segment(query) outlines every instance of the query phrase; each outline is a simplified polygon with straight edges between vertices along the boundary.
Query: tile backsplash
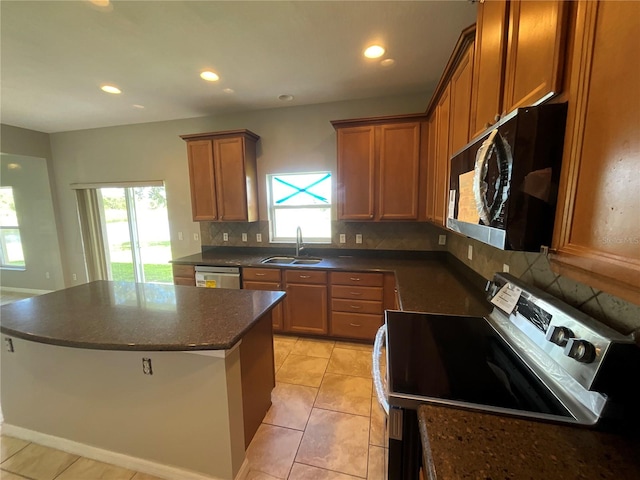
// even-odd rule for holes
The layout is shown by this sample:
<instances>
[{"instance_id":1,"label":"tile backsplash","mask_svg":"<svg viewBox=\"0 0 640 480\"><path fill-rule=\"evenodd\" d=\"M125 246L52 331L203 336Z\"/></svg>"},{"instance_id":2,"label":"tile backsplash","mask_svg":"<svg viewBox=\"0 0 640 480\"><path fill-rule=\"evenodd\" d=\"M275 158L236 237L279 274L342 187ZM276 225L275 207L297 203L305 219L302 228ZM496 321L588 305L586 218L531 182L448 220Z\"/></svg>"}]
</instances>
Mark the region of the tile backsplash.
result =
<instances>
[{"instance_id":1,"label":"tile backsplash","mask_svg":"<svg viewBox=\"0 0 640 480\"><path fill-rule=\"evenodd\" d=\"M432 224L420 222L378 223L333 221L332 226L333 238L331 244L321 247L375 250L448 251L466 265L487 279L491 279L496 271L503 271L503 265L508 265L511 274L549 293L624 334L640 329L640 306L625 301L601 291L559 275L552 271L547 256L540 253L503 251L474 240L445 230ZM227 222L201 222L202 246L291 247L293 252L293 244L277 244L269 242L269 225L267 221L249 223ZM443 246L438 244L439 235L447 235L447 244ZM363 244L355 244L355 234L362 234ZM347 243L339 244L339 234L345 234ZM473 249L472 260L468 259L469 244ZM263 242L257 242L255 234L261 234ZM247 242L242 242L242 233L247 233ZM223 233L228 233L228 241L223 240Z\"/></svg>"}]
</instances>

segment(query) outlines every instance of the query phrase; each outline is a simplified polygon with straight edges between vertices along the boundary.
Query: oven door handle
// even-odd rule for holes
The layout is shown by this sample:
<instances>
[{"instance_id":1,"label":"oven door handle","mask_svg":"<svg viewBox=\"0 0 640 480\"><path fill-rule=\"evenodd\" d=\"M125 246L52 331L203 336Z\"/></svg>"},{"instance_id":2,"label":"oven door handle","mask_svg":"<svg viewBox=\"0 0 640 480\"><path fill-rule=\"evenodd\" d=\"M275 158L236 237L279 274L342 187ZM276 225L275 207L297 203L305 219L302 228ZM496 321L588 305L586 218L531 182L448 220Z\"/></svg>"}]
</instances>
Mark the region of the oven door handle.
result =
<instances>
[{"instance_id":1,"label":"oven door handle","mask_svg":"<svg viewBox=\"0 0 640 480\"><path fill-rule=\"evenodd\" d=\"M382 347L385 342L387 331L386 325L382 325L377 332L374 343L372 355L372 374L374 386L379 404L381 405L387 415L389 414L388 391L385 390L385 385L384 385L380 369L380 358L382 354Z\"/></svg>"}]
</instances>

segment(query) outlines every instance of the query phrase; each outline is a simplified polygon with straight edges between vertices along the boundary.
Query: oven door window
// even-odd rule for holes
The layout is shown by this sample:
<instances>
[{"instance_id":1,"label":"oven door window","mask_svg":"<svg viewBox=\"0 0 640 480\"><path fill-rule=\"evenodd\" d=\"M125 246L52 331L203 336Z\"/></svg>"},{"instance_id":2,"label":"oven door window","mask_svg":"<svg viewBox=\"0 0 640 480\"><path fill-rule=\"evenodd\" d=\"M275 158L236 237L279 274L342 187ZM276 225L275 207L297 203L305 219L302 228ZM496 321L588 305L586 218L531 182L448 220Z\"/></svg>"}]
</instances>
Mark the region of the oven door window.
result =
<instances>
[{"instance_id":1,"label":"oven door window","mask_svg":"<svg viewBox=\"0 0 640 480\"><path fill-rule=\"evenodd\" d=\"M483 318L424 314L405 314L394 321L391 311L387 319L389 367L389 383L391 392L514 410L568 417L572 416L541 381L518 358Z\"/></svg>"}]
</instances>

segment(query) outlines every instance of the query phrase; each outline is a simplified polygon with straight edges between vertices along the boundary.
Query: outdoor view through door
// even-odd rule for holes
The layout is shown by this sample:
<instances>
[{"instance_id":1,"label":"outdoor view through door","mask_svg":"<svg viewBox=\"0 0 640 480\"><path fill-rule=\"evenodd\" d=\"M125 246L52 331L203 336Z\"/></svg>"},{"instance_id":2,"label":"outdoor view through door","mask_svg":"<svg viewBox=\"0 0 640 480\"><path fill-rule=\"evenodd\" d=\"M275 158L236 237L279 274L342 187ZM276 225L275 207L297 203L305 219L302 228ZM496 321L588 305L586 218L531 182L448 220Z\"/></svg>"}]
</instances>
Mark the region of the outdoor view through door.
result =
<instances>
[{"instance_id":1,"label":"outdoor view through door","mask_svg":"<svg viewBox=\"0 0 640 480\"><path fill-rule=\"evenodd\" d=\"M170 263L171 255L170 235L166 205L165 190L163 186L150 186L146 187L114 188L98 188L97 193L100 198L102 226L107 267L109 272L109 280L122 281L133 281L141 283L173 283L172 271Z\"/></svg>"}]
</instances>

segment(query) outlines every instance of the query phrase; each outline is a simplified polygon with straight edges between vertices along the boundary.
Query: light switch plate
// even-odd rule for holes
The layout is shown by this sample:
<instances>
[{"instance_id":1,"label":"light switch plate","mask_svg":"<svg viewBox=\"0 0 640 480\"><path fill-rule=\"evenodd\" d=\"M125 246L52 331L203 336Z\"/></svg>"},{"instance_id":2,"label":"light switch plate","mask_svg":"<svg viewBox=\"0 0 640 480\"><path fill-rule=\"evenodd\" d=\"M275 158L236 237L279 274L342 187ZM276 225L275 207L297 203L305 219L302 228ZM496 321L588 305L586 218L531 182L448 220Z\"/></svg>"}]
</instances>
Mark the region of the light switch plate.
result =
<instances>
[{"instance_id":1,"label":"light switch plate","mask_svg":"<svg viewBox=\"0 0 640 480\"><path fill-rule=\"evenodd\" d=\"M256 233L256 242L261 243L262 241L262 236L259 232L257 235Z\"/></svg>"},{"instance_id":2,"label":"light switch plate","mask_svg":"<svg viewBox=\"0 0 640 480\"><path fill-rule=\"evenodd\" d=\"M446 235L439 235L438 245L446 245Z\"/></svg>"},{"instance_id":3,"label":"light switch plate","mask_svg":"<svg viewBox=\"0 0 640 480\"><path fill-rule=\"evenodd\" d=\"M223 233L223 241L227 242L229 240L229 236L227 232Z\"/></svg>"},{"instance_id":4,"label":"light switch plate","mask_svg":"<svg viewBox=\"0 0 640 480\"><path fill-rule=\"evenodd\" d=\"M503 264L503 272L505 273L509 273L510 269L509 265L507 264Z\"/></svg>"},{"instance_id":5,"label":"light switch plate","mask_svg":"<svg viewBox=\"0 0 640 480\"><path fill-rule=\"evenodd\" d=\"M199 239L199 235L198 233L194 233L193 236L194 241L198 241Z\"/></svg>"},{"instance_id":6,"label":"light switch plate","mask_svg":"<svg viewBox=\"0 0 640 480\"><path fill-rule=\"evenodd\" d=\"M242 240L243 242L247 242L248 240L247 233L242 233Z\"/></svg>"},{"instance_id":7,"label":"light switch plate","mask_svg":"<svg viewBox=\"0 0 640 480\"><path fill-rule=\"evenodd\" d=\"M362 244L362 234L356 234L355 238L356 244Z\"/></svg>"},{"instance_id":8,"label":"light switch plate","mask_svg":"<svg viewBox=\"0 0 640 480\"><path fill-rule=\"evenodd\" d=\"M183 239L183 232L179 231L178 234L178 240L182 241Z\"/></svg>"},{"instance_id":9,"label":"light switch plate","mask_svg":"<svg viewBox=\"0 0 640 480\"><path fill-rule=\"evenodd\" d=\"M468 245L468 259L471 260L472 260L473 254L473 247L472 245Z\"/></svg>"},{"instance_id":10,"label":"light switch plate","mask_svg":"<svg viewBox=\"0 0 640 480\"><path fill-rule=\"evenodd\" d=\"M340 234L339 237L339 243L343 244L346 243L346 235L344 234Z\"/></svg>"}]
</instances>

